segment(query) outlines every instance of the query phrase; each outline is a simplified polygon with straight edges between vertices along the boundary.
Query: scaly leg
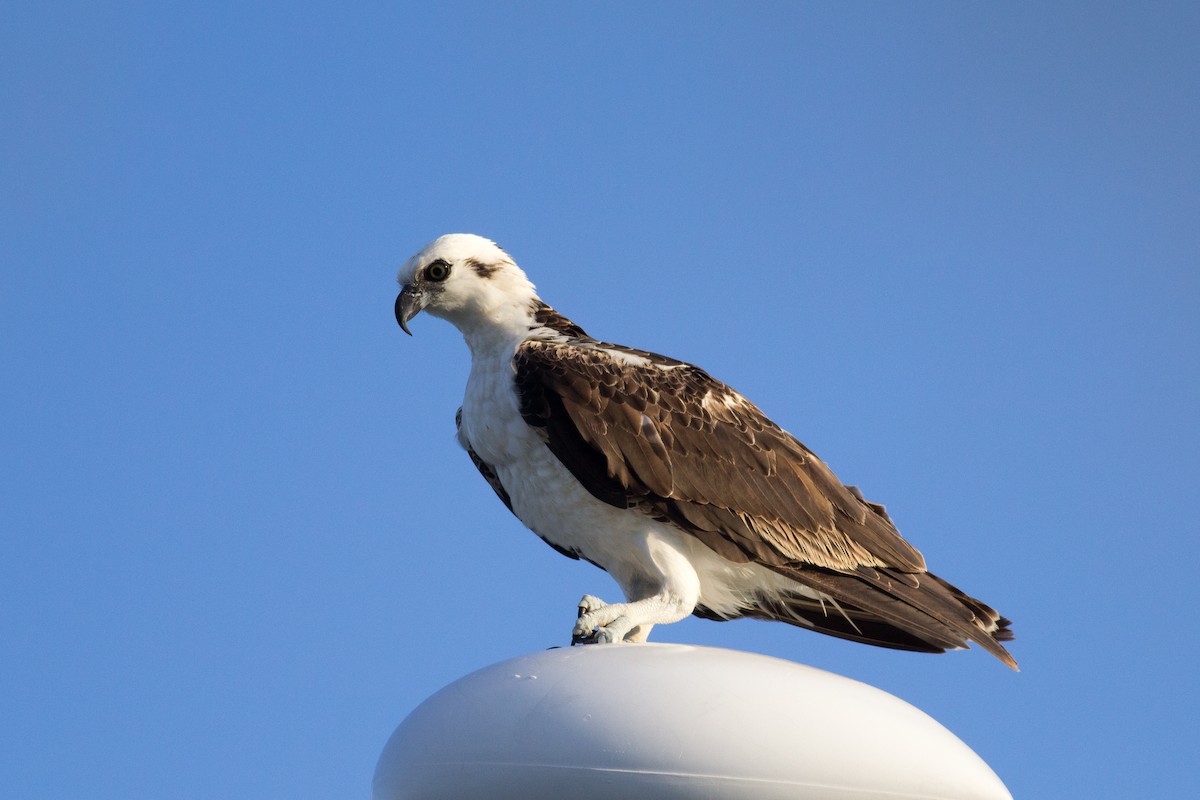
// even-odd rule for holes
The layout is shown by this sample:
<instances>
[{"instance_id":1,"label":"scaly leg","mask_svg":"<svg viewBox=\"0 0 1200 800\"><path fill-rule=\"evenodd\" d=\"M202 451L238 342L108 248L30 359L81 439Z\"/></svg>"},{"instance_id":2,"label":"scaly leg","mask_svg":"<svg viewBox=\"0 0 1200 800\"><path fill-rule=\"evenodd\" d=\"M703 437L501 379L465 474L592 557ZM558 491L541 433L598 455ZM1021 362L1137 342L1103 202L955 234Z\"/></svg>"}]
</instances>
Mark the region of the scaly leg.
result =
<instances>
[{"instance_id":1,"label":"scaly leg","mask_svg":"<svg viewBox=\"0 0 1200 800\"><path fill-rule=\"evenodd\" d=\"M615 574L630 601L623 603L608 604L594 596L586 595L580 600L576 622L572 634L572 644L589 643L644 642L654 625L675 622L691 614L699 598L699 579L687 558L669 543L653 536L648 536L646 545L655 574L650 575L643 573L623 580Z\"/></svg>"}]
</instances>

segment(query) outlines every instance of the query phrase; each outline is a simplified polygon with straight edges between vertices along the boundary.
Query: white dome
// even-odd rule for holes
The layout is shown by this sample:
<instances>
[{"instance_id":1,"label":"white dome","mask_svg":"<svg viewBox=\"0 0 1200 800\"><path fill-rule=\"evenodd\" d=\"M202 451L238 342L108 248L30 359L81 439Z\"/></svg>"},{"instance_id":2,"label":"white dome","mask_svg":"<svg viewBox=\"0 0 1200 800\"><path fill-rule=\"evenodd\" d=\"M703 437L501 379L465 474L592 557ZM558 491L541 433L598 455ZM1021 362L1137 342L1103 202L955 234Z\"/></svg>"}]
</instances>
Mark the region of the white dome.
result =
<instances>
[{"instance_id":1,"label":"white dome","mask_svg":"<svg viewBox=\"0 0 1200 800\"><path fill-rule=\"evenodd\" d=\"M1002 782L974 752L932 718L904 701L871 686L820 670L771 657L721 649L665 644L587 645L539 652L492 665L455 681L426 700L399 725L382 752L374 777L374 800L421 800L477 798L623 800L715 797L735 799L848 800L920 798L924 800L1012 800Z\"/></svg>"}]
</instances>

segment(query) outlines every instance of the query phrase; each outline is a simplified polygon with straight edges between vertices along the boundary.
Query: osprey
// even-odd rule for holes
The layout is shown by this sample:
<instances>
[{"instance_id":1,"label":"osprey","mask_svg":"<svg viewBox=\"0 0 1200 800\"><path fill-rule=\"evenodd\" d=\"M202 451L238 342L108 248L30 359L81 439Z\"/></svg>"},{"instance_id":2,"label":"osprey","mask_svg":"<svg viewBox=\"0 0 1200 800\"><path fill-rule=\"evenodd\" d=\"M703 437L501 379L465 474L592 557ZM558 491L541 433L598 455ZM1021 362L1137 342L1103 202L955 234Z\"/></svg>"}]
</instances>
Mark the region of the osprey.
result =
<instances>
[{"instance_id":1,"label":"osprey","mask_svg":"<svg viewBox=\"0 0 1200 800\"><path fill-rule=\"evenodd\" d=\"M740 394L693 365L645 351L599 341L541 300L525 273L494 242L475 235L451 234L435 239L403 265L394 313L402 330L421 310L449 321L461 331L473 357L463 403L457 414L457 439L504 504L529 528L564 555L587 560L609 572L623 591L626 602L609 604L587 594L580 602L572 641L644 641L653 626L695 615L720 620L748 617L780 621L850 640L904 650L942 652L976 642L1015 670L1016 662L1000 643L1012 638L1007 618L926 570L924 557L899 534L883 507L867 500L855 487L843 485L820 459Z\"/></svg>"}]
</instances>

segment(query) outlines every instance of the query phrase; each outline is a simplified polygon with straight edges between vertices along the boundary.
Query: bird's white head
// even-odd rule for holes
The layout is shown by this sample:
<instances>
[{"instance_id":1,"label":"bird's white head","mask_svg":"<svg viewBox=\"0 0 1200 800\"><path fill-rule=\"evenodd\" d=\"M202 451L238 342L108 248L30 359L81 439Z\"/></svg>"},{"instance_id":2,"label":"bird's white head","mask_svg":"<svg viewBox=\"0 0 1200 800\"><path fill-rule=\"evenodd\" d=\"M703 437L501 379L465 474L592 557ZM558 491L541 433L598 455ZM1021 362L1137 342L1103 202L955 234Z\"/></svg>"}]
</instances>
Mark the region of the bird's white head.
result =
<instances>
[{"instance_id":1,"label":"bird's white head","mask_svg":"<svg viewBox=\"0 0 1200 800\"><path fill-rule=\"evenodd\" d=\"M448 320L461 331L472 346L485 340L499 340L523 336L528 330L537 299L536 288L506 252L490 240L473 234L448 234L435 239L410 258L400 270L398 279L402 289L396 301L396 318L403 330L409 334L408 322L421 311Z\"/></svg>"}]
</instances>

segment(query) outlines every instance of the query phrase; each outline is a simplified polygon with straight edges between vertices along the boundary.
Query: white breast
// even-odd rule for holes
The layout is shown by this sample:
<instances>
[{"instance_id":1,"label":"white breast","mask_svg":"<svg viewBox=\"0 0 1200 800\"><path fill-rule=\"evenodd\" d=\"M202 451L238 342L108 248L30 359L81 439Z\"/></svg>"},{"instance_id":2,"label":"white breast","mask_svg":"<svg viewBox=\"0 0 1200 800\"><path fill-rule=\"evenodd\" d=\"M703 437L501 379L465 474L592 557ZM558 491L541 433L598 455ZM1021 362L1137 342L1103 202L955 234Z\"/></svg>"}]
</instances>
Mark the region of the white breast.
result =
<instances>
[{"instance_id":1,"label":"white breast","mask_svg":"<svg viewBox=\"0 0 1200 800\"><path fill-rule=\"evenodd\" d=\"M542 434L521 419L510 358L483 359L475 357L464 398L459 440L493 468L511 498L514 514L535 533L558 546L571 550L605 569L622 585L645 571L646 537L664 527L645 516L613 507L594 498L551 453ZM669 536L679 538L678 532L670 531Z\"/></svg>"},{"instance_id":2,"label":"white breast","mask_svg":"<svg viewBox=\"0 0 1200 800\"><path fill-rule=\"evenodd\" d=\"M544 436L521 418L510 357L482 359L475 355L464 399L458 440L493 468L511 499L514 514L533 531L551 543L574 552L608 571L628 596L644 587L649 577L661 573L652 553L663 545L686 556L699 582L700 602L717 613L731 613L749 603L752 593L797 588L781 577L755 564L735 564L722 558L691 535L636 511L616 508L593 497L546 446Z\"/></svg>"},{"instance_id":3,"label":"white breast","mask_svg":"<svg viewBox=\"0 0 1200 800\"><path fill-rule=\"evenodd\" d=\"M496 468L524 458L536 443L530 435L531 431L520 416L511 357L506 355L501 357L473 359L464 397L459 435L461 443L469 446L486 462Z\"/></svg>"}]
</instances>

